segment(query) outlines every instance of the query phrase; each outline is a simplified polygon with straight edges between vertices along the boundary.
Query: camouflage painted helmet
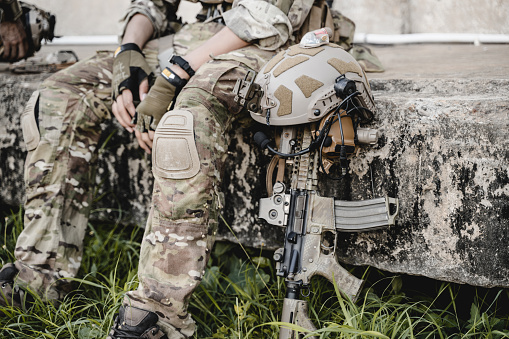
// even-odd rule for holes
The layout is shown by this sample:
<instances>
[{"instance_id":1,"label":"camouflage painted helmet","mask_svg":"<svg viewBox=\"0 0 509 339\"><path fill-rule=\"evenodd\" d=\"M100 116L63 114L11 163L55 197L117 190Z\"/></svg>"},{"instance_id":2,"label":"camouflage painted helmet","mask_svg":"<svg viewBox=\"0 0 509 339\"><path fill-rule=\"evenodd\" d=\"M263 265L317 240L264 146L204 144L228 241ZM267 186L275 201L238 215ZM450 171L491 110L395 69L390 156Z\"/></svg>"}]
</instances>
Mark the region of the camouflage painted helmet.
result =
<instances>
[{"instance_id":1,"label":"camouflage painted helmet","mask_svg":"<svg viewBox=\"0 0 509 339\"><path fill-rule=\"evenodd\" d=\"M360 117L367 120L371 119L375 106L370 87L365 74L358 62L347 52L339 46L334 44L327 44L316 47L304 48L299 45L295 45L274 56L260 71L254 81L261 92L258 96L255 105L252 100L247 106L253 119L258 122L273 125L294 125L310 123L321 119L340 105L343 99L350 93L359 92L352 100L355 106L363 106L358 111ZM340 95L337 89L344 90L345 95Z\"/></svg>"},{"instance_id":2,"label":"camouflage painted helmet","mask_svg":"<svg viewBox=\"0 0 509 339\"><path fill-rule=\"evenodd\" d=\"M35 6L24 2L20 2L22 8L25 15L25 23L27 34L30 39L31 47L33 49L32 53L40 50L42 39L52 41L54 37L55 22L56 22L55 16L50 13L46 12Z\"/></svg>"}]
</instances>

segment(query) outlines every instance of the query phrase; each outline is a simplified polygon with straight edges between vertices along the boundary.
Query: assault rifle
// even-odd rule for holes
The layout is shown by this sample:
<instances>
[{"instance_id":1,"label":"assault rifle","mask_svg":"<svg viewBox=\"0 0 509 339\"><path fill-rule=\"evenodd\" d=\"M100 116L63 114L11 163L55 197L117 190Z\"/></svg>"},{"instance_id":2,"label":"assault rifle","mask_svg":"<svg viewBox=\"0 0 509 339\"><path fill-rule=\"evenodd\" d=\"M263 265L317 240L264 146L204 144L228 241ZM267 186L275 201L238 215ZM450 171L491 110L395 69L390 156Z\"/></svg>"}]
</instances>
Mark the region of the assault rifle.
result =
<instances>
[{"instance_id":1,"label":"assault rifle","mask_svg":"<svg viewBox=\"0 0 509 339\"><path fill-rule=\"evenodd\" d=\"M338 232L359 232L387 227L394 224L398 209L398 200L389 197L353 202L318 196L319 171L331 179L341 180L346 177L348 170L348 155L355 154L358 144L376 144L378 137L377 131L369 128L361 128L359 124L373 121L375 106L369 84L361 67L351 55L337 45L329 44L331 28L323 28L305 34L300 43L274 56L255 76L253 72L248 72L244 79L239 79L234 87L235 101L247 108L256 122L282 129L274 144L261 132L255 134L255 140L261 147L275 154L267 170L267 185L268 197L260 200L259 216L270 224L285 228L284 246L274 253L277 275L285 278L287 290L281 320L285 323L295 324L310 330L316 329L309 318L307 301L300 299L303 291L309 291L311 277L321 275L337 285L338 290L347 297L355 301L364 283L339 265L336 258L336 251ZM297 339L301 337L298 331L281 326L279 339ZM341 175L332 176L334 164L339 164ZM290 168L290 175L285 175L286 168Z\"/></svg>"},{"instance_id":2,"label":"assault rifle","mask_svg":"<svg viewBox=\"0 0 509 339\"><path fill-rule=\"evenodd\" d=\"M304 291L309 290L311 277L320 275L335 283L343 295L355 301L363 285L363 281L351 274L337 263L336 248L338 232L358 232L384 228L394 224L398 209L398 199L385 197L361 201L344 201L318 195L317 191L319 164L318 150L295 157L275 157L268 169L268 177L273 176L274 170L278 166L278 179L284 178L284 169L288 166L292 167L289 188L282 180L277 180L272 187L270 197L260 199L259 216L270 224L286 228L284 247L275 251L274 258L276 265L277 275L285 278L287 290L282 313L281 322L298 325L312 331L317 329L308 316L308 302L300 298ZM300 127L291 126L283 128L279 149L284 153L298 153L300 149L308 148L311 132L308 125ZM280 339L299 339L301 334L282 325L279 336ZM267 147L268 139L262 134L254 137L260 145Z\"/></svg>"}]
</instances>

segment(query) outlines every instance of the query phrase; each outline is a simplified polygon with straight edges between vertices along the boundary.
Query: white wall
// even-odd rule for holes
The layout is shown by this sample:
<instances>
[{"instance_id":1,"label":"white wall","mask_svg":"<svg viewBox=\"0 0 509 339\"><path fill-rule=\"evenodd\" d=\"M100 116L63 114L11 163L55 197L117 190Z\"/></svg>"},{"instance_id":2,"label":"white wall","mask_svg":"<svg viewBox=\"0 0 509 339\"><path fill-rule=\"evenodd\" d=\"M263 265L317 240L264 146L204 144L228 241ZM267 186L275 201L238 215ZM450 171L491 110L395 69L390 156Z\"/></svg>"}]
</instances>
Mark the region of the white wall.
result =
<instances>
[{"instance_id":1,"label":"white wall","mask_svg":"<svg viewBox=\"0 0 509 339\"><path fill-rule=\"evenodd\" d=\"M356 22L358 33L396 34L403 33L474 33L509 34L509 0L358 0L335 0L334 7ZM117 35L121 27L119 21L130 0L27 0L57 15L56 33L60 35ZM192 20L199 5L183 1L180 13L186 20Z\"/></svg>"},{"instance_id":2,"label":"white wall","mask_svg":"<svg viewBox=\"0 0 509 339\"><path fill-rule=\"evenodd\" d=\"M26 1L33 4L56 15L56 35L68 36L77 35L119 35L122 28L121 19L131 0L28 0ZM200 5L186 1L183 1L178 13L184 20L189 21L194 20L195 13L199 10Z\"/></svg>"},{"instance_id":3,"label":"white wall","mask_svg":"<svg viewBox=\"0 0 509 339\"><path fill-rule=\"evenodd\" d=\"M356 23L356 32L363 33L389 34L410 33L466 33L489 34L509 34L509 0L374 0L335 0L333 6Z\"/></svg>"}]
</instances>

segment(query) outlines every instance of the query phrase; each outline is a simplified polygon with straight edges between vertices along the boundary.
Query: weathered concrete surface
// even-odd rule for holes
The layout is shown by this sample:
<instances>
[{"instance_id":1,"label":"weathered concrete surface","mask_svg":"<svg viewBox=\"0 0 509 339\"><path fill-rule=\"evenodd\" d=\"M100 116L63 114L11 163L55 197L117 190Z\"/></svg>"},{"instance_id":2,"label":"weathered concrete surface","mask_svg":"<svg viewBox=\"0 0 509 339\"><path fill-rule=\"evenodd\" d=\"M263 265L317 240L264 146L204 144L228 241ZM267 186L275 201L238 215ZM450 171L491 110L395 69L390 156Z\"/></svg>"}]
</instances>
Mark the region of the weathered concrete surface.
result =
<instances>
[{"instance_id":1,"label":"weathered concrete surface","mask_svg":"<svg viewBox=\"0 0 509 339\"><path fill-rule=\"evenodd\" d=\"M379 111L373 125L382 129L383 135L376 147L363 149L351 162L351 175L347 181L339 183L322 182L320 194L350 200L364 199L388 194L400 198L400 217L396 226L390 229L359 234L341 233L338 254L342 261L358 265L369 265L390 271L422 275L438 279L484 286L509 286L509 174L508 170L509 78L508 46L416 45L374 48L388 71L369 75ZM146 217L151 187L149 162L127 134L112 126L104 126L105 136L114 133L100 157L100 168L97 180L101 185L98 195L105 194L97 203L93 219L106 217L143 224ZM244 244L273 248L281 245L281 231L265 225L256 218L257 200L264 195L264 167L269 158L251 145L252 131L238 131L230 148L231 155L227 170L230 176L225 183L226 207L223 215L235 231L235 236L224 226L219 237L234 241L236 235ZM22 198L22 164L20 140L19 113L30 92L44 76L14 76L2 74L0 78L0 152L1 204L18 205ZM118 207L124 215L116 213Z\"/></svg>"},{"instance_id":2,"label":"weathered concrete surface","mask_svg":"<svg viewBox=\"0 0 509 339\"><path fill-rule=\"evenodd\" d=\"M485 286L508 286L509 252L507 245L509 238L509 59L499 52L509 51L509 46L431 46L415 45L377 49L377 53L387 66L387 73L370 75L379 112L378 117L384 130L384 139L377 149L365 153L354 161L354 171L357 175L351 186L362 186L362 180L367 178L367 164L376 169L373 176L378 192L395 192L401 200L399 225L389 230L359 234L345 235L340 242L342 260L355 264L369 264L383 269L427 276L439 279Z\"/></svg>"},{"instance_id":3,"label":"weathered concrete surface","mask_svg":"<svg viewBox=\"0 0 509 339\"><path fill-rule=\"evenodd\" d=\"M377 102L384 128L384 137L377 149L365 153L354 161L352 168L356 175L351 187L369 189L370 167L375 169L373 176L376 196L388 191L399 197L401 213L398 225L390 230L343 236L340 257L345 261L356 264L370 263L379 268L429 276L439 279L485 286L508 285L509 253L506 245L509 238L509 173L508 168L509 80L482 80L470 82L437 80L433 87L425 81L412 81L395 83L373 81L374 92L380 95ZM497 97L487 92L488 88L501 88Z\"/></svg>"}]
</instances>

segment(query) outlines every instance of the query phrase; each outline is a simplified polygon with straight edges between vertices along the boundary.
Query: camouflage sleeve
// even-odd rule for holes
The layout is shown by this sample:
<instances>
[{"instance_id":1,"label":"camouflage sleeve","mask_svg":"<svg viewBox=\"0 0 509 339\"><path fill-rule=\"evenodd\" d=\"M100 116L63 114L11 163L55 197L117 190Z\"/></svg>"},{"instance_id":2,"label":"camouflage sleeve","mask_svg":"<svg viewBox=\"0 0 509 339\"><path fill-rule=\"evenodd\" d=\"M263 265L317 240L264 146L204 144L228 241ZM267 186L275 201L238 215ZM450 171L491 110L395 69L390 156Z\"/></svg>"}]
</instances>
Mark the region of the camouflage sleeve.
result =
<instances>
[{"instance_id":1,"label":"camouflage sleeve","mask_svg":"<svg viewBox=\"0 0 509 339\"><path fill-rule=\"evenodd\" d=\"M251 42L263 49L268 50L274 50L286 43L290 36L293 30L288 16L280 9L274 5L264 1L252 0L236 0L233 5L232 9L224 13L223 16L225 23L234 33L244 41Z\"/></svg>"},{"instance_id":2,"label":"camouflage sleeve","mask_svg":"<svg viewBox=\"0 0 509 339\"><path fill-rule=\"evenodd\" d=\"M121 37L123 36L128 22L135 14L142 14L148 17L152 23L154 30L152 38L156 38L164 35L170 30L170 22L172 18L176 18L176 12L180 2L180 0L131 0L131 4L128 8L126 13L122 20L124 24Z\"/></svg>"},{"instance_id":3,"label":"camouflage sleeve","mask_svg":"<svg viewBox=\"0 0 509 339\"><path fill-rule=\"evenodd\" d=\"M224 13L223 17L227 26L238 36L245 41L254 43L262 49L269 50L274 50L285 44L291 37L292 33L298 30L306 18L313 4L314 0L288 0L276 1L279 5L277 6L265 1L255 0L235 0L232 9Z\"/></svg>"}]
</instances>

